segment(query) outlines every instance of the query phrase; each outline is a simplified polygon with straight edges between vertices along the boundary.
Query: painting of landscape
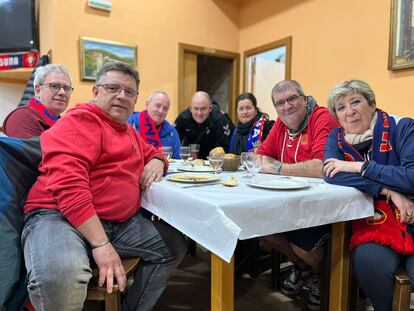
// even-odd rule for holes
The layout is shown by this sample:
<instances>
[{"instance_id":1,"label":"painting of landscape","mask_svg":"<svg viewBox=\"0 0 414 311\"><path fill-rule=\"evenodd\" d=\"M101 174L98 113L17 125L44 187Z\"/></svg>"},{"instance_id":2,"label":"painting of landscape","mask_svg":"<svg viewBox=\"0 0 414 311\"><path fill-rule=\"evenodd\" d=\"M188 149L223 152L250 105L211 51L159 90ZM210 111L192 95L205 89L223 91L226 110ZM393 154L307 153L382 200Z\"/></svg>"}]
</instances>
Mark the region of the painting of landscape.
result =
<instances>
[{"instance_id":1,"label":"painting of landscape","mask_svg":"<svg viewBox=\"0 0 414 311\"><path fill-rule=\"evenodd\" d=\"M122 61L136 68L137 50L136 46L110 41L82 37L80 38L81 66L81 80L95 80L97 73L104 64L109 61Z\"/></svg>"}]
</instances>

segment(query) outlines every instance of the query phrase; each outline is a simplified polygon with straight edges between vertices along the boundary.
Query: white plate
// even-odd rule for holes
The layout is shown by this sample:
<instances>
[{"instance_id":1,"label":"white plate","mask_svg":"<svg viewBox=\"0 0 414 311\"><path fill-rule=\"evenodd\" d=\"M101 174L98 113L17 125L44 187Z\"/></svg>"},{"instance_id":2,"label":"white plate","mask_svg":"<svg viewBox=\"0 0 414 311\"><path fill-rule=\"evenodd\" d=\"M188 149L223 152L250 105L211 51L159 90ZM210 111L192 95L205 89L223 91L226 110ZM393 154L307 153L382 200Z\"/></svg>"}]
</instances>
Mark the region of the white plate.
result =
<instances>
[{"instance_id":1,"label":"white plate","mask_svg":"<svg viewBox=\"0 0 414 311\"><path fill-rule=\"evenodd\" d=\"M201 173L203 174L189 173L179 173L175 174L167 175L167 179L171 181L187 183L203 183L215 181L219 180L219 177L216 176L211 174L207 174Z\"/></svg>"},{"instance_id":2,"label":"white plate","mask_svg":"<svg viewBox=\"0 0 414 311\"><path fill-rule=\"evenodd\" d=\"M214 172L214 170L212 167L206 166L202 166L196 165L192 167L193 166L187 165L189 166L179 166L178 165L177 170L181 171L190 172Z\"/></svg>"},{"instance_id":3,"label":"white plate","mask_svg":"<svg viewBox=\"0 0 414 311\"><path fill-rule=\"evenodd\" d=\"M247 183L249 185L255 187L269 189L282 190L299 189L308 187L309 185L306 181L297 179L278 178L273 180L271 179L257 179Z\"/></svg>"}]
</instances>

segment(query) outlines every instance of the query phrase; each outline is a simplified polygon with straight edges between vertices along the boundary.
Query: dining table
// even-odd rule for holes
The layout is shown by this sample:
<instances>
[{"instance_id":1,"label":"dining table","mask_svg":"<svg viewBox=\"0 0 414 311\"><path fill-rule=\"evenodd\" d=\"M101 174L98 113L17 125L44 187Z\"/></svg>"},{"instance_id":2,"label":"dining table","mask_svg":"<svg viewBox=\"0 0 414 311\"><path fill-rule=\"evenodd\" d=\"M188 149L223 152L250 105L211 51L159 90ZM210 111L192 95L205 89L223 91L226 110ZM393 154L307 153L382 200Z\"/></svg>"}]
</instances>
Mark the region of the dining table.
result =
<instances>
[{"instance_id":1,"label":"dining table","mask_svg":"<svg viewBox=\"0 0 414 311\"><path fill-rule=\"evenodd\" d=\"M349 255L348 236L346 228L348 221L373 216L374 212L372 198L368 195L354 188L327 184L323 179L285 176L269 174L258 174L248 177L243 169L232 172L222 172L216 175L209 166L194 166L177 160L170 164L167 174L160 182L154 184L143 193L142 200L143 207L211 252L211 310L229 311L234 310L234 265L233 256L237 241L327 224L333 224L331 256L329 306L329 310L348 310Z\"/></svg>"}]
</instances>

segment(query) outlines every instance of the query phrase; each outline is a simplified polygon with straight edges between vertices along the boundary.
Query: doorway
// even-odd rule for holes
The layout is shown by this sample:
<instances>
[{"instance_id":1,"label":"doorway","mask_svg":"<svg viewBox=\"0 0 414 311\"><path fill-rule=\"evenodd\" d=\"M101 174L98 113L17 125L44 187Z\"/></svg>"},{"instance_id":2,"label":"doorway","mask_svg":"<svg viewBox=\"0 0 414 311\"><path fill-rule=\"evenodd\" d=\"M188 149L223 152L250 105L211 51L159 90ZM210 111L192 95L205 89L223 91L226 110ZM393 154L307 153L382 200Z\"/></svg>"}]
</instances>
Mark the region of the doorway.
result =
<instances>
[{"instance_id":1,"label":"doorway","mask_svg":"<svg viewBox=\"0 0 414 311\"><path fill-rule=\"evenodd\" d=\"M235 100L238 95L239 89L239 61L240 55L236 53L179 43L179 67L178 90L178 108L179 112L187 108L190 102L192 95L197 91L201 90L206 92L211 96L212 100L218 103L222 111L226 112L234 122L236 118L235 107Z\"/></svg>"},{"instance_id":2,"label":"doorway","mask_svg":"<svg viewBox=\"0 0 414 311\"><path fill-rule=\"evenodd\" d=\"M291 75L291 52L292 38L288 37L283 39L249 50L244 53L244 91L253 93L256 96L258 104L262 111L268 114L272 119L276 119L276 113L271 100L271 91L274 85L279 82L286 79L290 79Z\"/></svg>"}]
</instances>

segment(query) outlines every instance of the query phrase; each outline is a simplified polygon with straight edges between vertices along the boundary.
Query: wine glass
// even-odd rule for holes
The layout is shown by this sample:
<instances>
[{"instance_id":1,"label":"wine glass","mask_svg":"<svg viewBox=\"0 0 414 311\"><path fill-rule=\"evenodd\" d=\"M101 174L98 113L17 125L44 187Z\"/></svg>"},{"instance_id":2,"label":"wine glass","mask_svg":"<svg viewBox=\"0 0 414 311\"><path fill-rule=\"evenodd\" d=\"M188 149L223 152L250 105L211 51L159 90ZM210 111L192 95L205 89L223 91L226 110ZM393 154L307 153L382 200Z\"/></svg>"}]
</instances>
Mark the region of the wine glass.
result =
<instances>
[{"instance_id":1,"label":"wine glass","mask_svg":"<svg viewBox=\"0 0 414 311\"><path fill-rule=\"evenodd\" d=\"M186 162L190 156L190 147L188 146L181 146L180 149L180 156L182 160L183 160L185 164Z\"/></svg>"},{"instance_id":2,"label":"wine glass","mask_svg":"<svg viewBox=\"0 0 414 311\"><path fill-rule=\"evenodd\" d=\"M248 152L242 152L241 155L241 162L242 166L245 170L245 172L244 176L241 177L243 178L249 178L253 177L251 176L249 171L247 167L247 155L250 153Z\"/></svg>"},{"instance_id":3,"label":"wine glass","mask_svg":"<svg viewBox=\"0 0 414 311\"><path fill-rule=\"evenodd\" d=\"M198 159L199 155L200 145L198 144L190 144L190 151L191 157L194 159L192 160L197 159Z\"/></svg>"},{"instance_id":4,"label":"wine glass","mask_svg":"<svg viewBox=\"0 0 414 311\"><path fill-rule=\"evenodd\" d=\"M246 160L247 168L252 177L254 177L260 170L262 162L262 156L259 154L254 153L252 152L248 152Z\"/></svg>"},{"instance_id":5,"label":"wine glass","mask_svg":"<svg viewBox=\"0 0 414 311\"><path fill-rule=\"evenodd\" d=\"M220 170L224 162L224 155L221 155L217 156L208 156L209 162L211 166L214 170L215 175L217 175L219 170Z\"/></svg>"},{"instance_id":6,"label":"wine glass","mask_svg":"<svg viewBox=\"0 0 414 311\"><path fill-rule=\"evenodd\" d=\"M171 158L172 154L172 147L170 146L162 146L164 147L159 147L158 150L164 154L164 155L167 159L168 161Z\"/></svg>"}]
</instances>

